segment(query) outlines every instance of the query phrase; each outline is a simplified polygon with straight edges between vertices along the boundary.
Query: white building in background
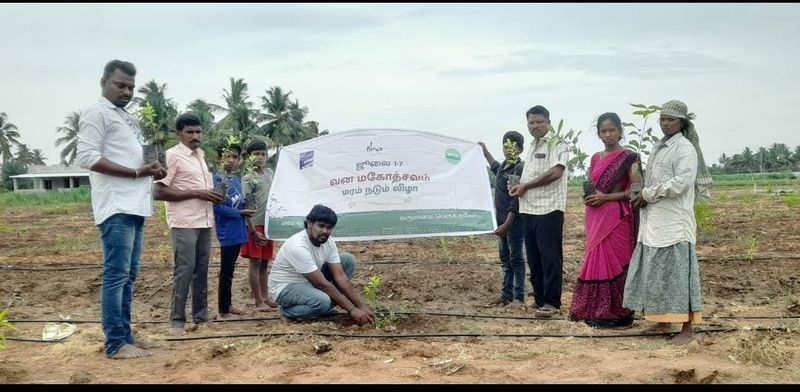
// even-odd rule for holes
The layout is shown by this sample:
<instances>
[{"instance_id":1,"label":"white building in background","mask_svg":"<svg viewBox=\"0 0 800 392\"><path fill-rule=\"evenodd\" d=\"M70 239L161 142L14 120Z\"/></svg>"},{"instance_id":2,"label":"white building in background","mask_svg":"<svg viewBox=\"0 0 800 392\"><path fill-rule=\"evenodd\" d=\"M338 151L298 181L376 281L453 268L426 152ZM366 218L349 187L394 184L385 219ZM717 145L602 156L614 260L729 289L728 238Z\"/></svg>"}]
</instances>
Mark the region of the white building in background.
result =
<instances>
[{"instance_id":1,"label":"white building in background","mask_svg":"<svg viewBox=\"0 0 800 392\"><path fill-rule=\"evenodd\" d=\"M13 182L13 190L21 192L39 192L52 191L77 188L81 186L89 186L89 170L75 166L53 165L48 166L38 165L32 165L28 167L28 173L19 175L10 176ZM17 180L30 178L33 182L33 189L19 189Z\"/></svg>"}]
</instances>

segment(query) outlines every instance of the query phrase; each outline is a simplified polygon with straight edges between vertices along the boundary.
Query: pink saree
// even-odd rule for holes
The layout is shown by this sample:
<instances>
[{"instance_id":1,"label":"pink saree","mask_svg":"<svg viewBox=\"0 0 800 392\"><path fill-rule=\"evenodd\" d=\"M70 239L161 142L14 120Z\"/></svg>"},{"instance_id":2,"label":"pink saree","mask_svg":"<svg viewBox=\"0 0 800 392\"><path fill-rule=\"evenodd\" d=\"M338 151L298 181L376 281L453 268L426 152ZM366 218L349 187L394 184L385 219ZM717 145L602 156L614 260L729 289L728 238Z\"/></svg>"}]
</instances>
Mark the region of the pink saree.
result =
<instances>
[{"instance_id":1,"label":"pink saree","mask_svg":"<svg viewBox=\"0 0 800 392\"><path fill-rule=\"evenodd\" d=\"M635 245L638 220L628 200L607 202L597 207L585 206L586 247L584 260L573 295L569 318L576 321L585 321L588 325L601 326L623 326L633 324L633 311L622 307L623 295L628 265ZM629 168L634 164L638 164L638 155L630 150L623 149L612 152L601 158L598 152L592 157L589 175L597 191L608 194L630 189Z\"/></svg>"}]
</instances>

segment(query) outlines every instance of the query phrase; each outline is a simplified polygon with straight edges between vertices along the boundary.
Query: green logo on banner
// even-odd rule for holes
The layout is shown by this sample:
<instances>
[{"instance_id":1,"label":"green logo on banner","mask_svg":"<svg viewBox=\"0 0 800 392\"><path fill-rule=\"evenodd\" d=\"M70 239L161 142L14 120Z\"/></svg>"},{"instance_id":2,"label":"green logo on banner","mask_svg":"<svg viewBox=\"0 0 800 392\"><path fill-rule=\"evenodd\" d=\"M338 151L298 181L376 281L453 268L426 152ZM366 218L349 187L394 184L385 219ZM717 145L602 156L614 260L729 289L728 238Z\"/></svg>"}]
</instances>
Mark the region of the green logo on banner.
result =
<instances>
[{"instance_id":1,"label":"green logo on banner","mask_svg":"<svg viewBox=\"0 0 800 392\"><path fill-rule=\"evenodd\" d=\"M461 154L456 150L452 148L448 148L445 152L445 157L448 163L455 165L459 163L461 160Z\"/></svg>"}]
</instances>

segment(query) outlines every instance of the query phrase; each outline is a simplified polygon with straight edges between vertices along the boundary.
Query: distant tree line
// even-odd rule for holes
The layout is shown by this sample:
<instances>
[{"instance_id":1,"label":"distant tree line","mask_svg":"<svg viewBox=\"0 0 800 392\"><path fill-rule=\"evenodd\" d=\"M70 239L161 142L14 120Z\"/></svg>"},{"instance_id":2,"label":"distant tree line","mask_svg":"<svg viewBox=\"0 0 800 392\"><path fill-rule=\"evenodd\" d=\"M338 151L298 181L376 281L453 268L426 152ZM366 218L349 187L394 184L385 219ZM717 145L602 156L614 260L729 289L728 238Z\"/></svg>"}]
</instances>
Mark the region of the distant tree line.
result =
<instances>
[{"instance_id":1,"label":"distant tree line","mask_svg":"<svg viewBox=\"0 0 800 392\"><path fill-rule=\"evenodd\" d=\"M740 153L730 155L722 154L717 164L716 162L709 168L712 174L762 173L790 171L800 171L800 146L796 146L792 151L785 143L774 143L768 147L760 147L755 151L747 147Z\"/></svg>"},{"instance_id":2,"label":"distant tree line","mask_svg":"<svg viewBox=\"0 0 800 392\"><path fill-rule=\"evenodd\" d=\"M309 109L291 97L292 93L277 86L271 87L253 101L248 92L248 85L244 80L231 77L228 88L222 90L220 105L197 98L186 106L184 111L192 112L200 118L203 130L202 148L205 153L210 167L216 167L216 146L230 135L236 135L244 147L257 138L276 148L328 134L328 130L319 131L319 122L306 119ZM140 95L135 97L127 110L137 118L140 128L148 142L156 144L165 149L178 144L174 128L176 117L181 113L178 103L167 95L167 85L151 80L137 90ZM3 184L6 189L13 189L10 176L27 173L28 165L44 165L46 160L40 149L31 149L19 141L20 135L16 125L9 122L6 113L0 113L0 156L2 160L2 174ZM55 140L55 147L61 147L60 164L73 165L76 157L78 130L81 112L74 111L65 117L63 125L57 127L57 133L61 136ZM25 181L17 183L24 187L30 187ZM274 166L275 160L274 155L269 162Z\"/></svg>"}]
</instances>

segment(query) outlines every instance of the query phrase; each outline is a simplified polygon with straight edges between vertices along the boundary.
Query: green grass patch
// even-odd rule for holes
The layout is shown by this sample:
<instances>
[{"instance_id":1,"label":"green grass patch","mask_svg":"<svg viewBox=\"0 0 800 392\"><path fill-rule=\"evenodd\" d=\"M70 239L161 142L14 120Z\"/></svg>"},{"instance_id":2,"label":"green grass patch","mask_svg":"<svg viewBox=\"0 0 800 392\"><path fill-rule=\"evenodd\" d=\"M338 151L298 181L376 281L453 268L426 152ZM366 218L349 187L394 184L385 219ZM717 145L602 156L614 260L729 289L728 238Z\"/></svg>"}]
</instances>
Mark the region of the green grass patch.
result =
<instances>
[{"instance_id":1,"label":"green grass patch","mask_svg":"<svg viewBox=\"0 0 800 392\"><path fill-rule=\"evenodd\" d=\"M4 223L0 222L0 233L15 233L19 230L19 225L11 224Z\"/></svg>"},{"instance_id":2,"label":"green grass patch","mask_svg":"<svg viewBox=\"0 0 800 392\"><path fill-rule=\"evenodd\" d=\"M720 181L714 180L713 187L739 187L748 186L752 187L755 183L756 187L762 188L786 186L800 186L800 180L796 179L753 179L751 180L724 180Z\"/></svg>"},{"instance_id":3,"label":"green grass patch","mask_svg":"<svg viewBox=\"0 0 800 392\"><path fill-rule=\"evenodd\" d=\"M716 182L745 181L775 180L786 179L795 179L795 178L792 172L778 172L774 173L750 173L726 174L712 175L712 179Z\"/></svg>"},{"instance_id":4,"label":"green grass patch","mask_svg":"<svg viewBox=\"0 0 800 392\"><path fill-rule=\"evenodd\" d=\"M71 204L67 204L50 206L44 207L41 211L42 215L70 215L75 213L78 209L79 205L73 203Z\"/></svg>"},{"instance_id":5,"label":"green grass patch","mask_svg":"<svg viewBox=\"0 0 800 392\"><path fill-rule=\"evenodd\" d=\"M784 201L789 208L792 208L798 205L800 205L800 195L787 195L783 197Z\"/></svg>"},{"instance_id":6,"label":"green grass patch","mask_svg":"<svg viewBox=\"0 0 800 392\"><path fill-rule=\"evenodd\" d=\"M66 191L28 193L22 192L8 192L0 194L0 206L5 207L28 206L57 205L68 204L91 203L91 191L89 187L82 187L77 189Z\"/></svg>"},{"instance_id":7,"label":"green grass patch","mask_svg":"<svg viewBox=\"0 0 800 392\"><path fill-rule=\"evenodd\" d=\"M710 204L706 203L701 203L694 206L694 210L698 229L704 232L712 232L716 229L715 222L715 213Z\"/></svg>"},{"instance_id":8,"label":"green grass patch","mask_svg":"<svg viewBox=\"0 0 800 392\"><path fill-rule=\"evenodd\" d=\"M45 246L44 248L52 249L52 252L70 252L97 249L100 245L98 237L92 236L80 236L80 237L56 235L52 247Z\"/></svg>"}]
</instances>

